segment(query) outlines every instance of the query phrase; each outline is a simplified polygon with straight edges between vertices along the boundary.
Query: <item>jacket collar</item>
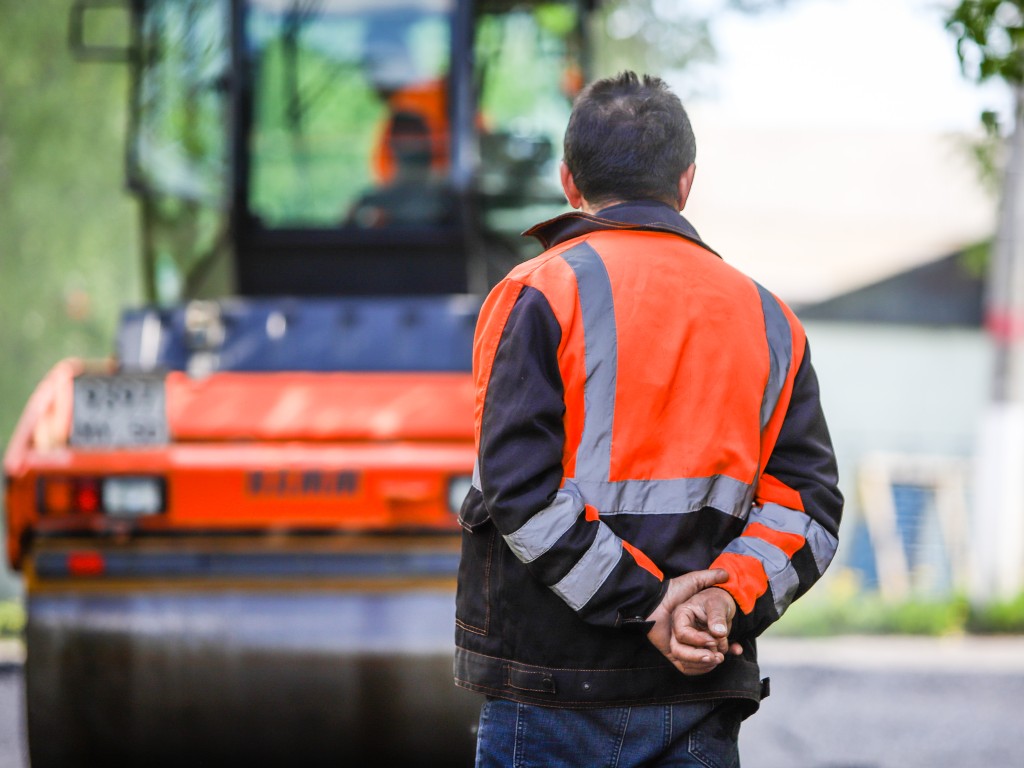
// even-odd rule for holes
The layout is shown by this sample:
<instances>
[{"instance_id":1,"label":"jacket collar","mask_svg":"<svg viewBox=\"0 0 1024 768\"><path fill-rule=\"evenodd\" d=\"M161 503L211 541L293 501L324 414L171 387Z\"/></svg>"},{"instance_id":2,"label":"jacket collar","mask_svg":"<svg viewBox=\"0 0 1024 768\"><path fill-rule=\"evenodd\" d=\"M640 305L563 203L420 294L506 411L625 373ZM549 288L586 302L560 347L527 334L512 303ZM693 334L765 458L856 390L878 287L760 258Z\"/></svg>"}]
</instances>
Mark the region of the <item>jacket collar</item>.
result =
<instances>
[{"instance_id":1,"label":"jacket collar","mask_svg":"<svg viewBox=\"0 0 1024 768\"><path fill-rule=\"evenodd\" d=\"M566 213L538 224L525 231L523 235L536 237L546 250L574 238L598 231L615 230L650 231L665 232L683 237L713 253L718 254L701 240L695 228L679 213L670 206L656 201L640 200L616 204L603 209L595 215L575 211Z\"/></svg>"}]
</instances>

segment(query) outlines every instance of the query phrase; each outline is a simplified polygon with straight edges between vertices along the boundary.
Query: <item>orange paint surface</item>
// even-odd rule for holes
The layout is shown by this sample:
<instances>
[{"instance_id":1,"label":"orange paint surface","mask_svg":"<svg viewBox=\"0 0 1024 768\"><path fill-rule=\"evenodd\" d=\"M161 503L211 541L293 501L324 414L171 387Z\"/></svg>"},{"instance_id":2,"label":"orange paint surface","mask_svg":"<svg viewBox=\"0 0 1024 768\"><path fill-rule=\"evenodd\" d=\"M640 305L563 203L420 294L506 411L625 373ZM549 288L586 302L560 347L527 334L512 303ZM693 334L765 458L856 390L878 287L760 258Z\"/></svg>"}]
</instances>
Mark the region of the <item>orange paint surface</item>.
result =
<instances>
[{"instance_id":1,"label":"orange paint surface","mask_svg":"<svg viewBox=\"0 0 1024 768\"><path fill-rule=\"evenodd\" d=\"M57 366L33 394L4 457L7 478L8 556L15 566L21 561L24 536L29 531L55 532L244 530L248 531L327 530L331 531L454 530L458 527L448 499L450 479L471 474L474 458L472 435L473 386L469 374L220 373L198 381L176 372L166 378L167 416L172 442L164 446L78 449L68 445L70 399L73 377L83 366L72 361ZM54 478L53 489L62 489L61 479L118 475L154 475L165 479L167 512L128 521L76 514L39 515L39 477Z\"/></svg>"}]
</instances>

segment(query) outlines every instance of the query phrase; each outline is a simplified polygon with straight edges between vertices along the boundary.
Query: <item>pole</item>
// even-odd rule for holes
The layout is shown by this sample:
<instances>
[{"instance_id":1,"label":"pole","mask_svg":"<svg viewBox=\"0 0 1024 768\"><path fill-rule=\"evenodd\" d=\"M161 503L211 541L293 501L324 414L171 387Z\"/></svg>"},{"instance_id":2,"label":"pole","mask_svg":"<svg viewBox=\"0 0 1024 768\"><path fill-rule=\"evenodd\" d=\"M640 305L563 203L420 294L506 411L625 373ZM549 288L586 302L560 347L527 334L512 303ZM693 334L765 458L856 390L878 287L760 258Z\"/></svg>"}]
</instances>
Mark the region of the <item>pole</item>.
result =
<instances>
[{"instance_id":1,"label":"pole","mask_svg":"<svg viewBox=\"0 0 1024 768\"><path fill-rule=\"evenodd\" d=\"M972 565L971 594L974 601L983 603L1016 597L1024 587L1024 388L1022 378L1024 343L1024 86L1014 85L1014 127L1004 179L997 231L989 274L986 314L986 326L993 344L994 368L992 397L981 426L981 442L977 457L974 518L972 526Z\"/></svg>"}]
</instances>

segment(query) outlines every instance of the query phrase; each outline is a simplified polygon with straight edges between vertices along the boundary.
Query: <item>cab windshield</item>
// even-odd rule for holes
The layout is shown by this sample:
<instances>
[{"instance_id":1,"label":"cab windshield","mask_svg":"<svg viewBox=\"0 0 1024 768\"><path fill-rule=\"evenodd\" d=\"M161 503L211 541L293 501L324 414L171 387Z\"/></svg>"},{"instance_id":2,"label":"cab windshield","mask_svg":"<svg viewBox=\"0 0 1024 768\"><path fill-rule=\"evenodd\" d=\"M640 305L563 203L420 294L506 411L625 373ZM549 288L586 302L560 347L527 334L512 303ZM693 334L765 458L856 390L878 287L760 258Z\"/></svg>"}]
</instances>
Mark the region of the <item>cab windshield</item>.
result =
<instances>
[{"instance_id":1,"label":"cab windshield","mask_svg":"<svg viewBox=\"0 0 1024 768\"><path fill-rule=\"evenodd\" d=\"M469 7L458 0L140 0L139 53L134 81L129 177L143 204L148 292L158 303L171 304L184 297L212 297L238 291L268 292L303 262L307 273L289 291L356 291L356 281L380 264L416 283L444 263L451 274L430 289L440 291L475 262L486 262L486 273L475 271L473 290L483 290L518 261L536 253L536 243L518 236L526 227L566 209L556 172L572 99L580 87L583 28L579 0L478 0ZM388 276L357 290L376 291L400 284ZM254 288L245 282L255 274L267 282Z\"/></svg>"},{"instance_id":2,"label":"cab windshield","mask_svg":"<svg viewBox=\"0 0 1024 768\"><path fill-rule=\"evenodd\" d=\"M341 227L376 227L439 222L451 217L448 177L450 138L447 100L453 0L253 0L245 22L246 51L252 79L253 111L249 145L249 213L267 228Z\"/></svg>"}]
</instances>

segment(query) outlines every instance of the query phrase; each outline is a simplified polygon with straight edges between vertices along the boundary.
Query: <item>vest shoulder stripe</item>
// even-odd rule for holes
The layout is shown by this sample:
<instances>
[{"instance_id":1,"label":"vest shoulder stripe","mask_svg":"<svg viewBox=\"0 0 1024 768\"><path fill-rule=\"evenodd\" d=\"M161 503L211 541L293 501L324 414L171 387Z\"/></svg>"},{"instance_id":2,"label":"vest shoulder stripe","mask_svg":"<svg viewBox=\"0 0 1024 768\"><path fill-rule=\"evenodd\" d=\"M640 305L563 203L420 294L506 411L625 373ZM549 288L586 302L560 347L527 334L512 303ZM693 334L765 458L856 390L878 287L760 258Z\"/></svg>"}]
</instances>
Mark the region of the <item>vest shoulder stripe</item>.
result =
<instances>
[{"instance_id":1,"label":"vest shoulder stripe","mask_svg":"<svg viewBox=\"0 0 1024 768\"><path fill-rule=\"evenodd\" d=\"M792 333L789 322L777 299L768 291L759 284L755 283L761 300L770 359L770 370L763 397L760 416L762 431L766 428L776 408L788 377L793 360Z\"/></svg>"},{"instance_id":2,"label":"vest shoulder stripe","mask_svg":"<svg viewBox=\"0 0 1024 768\"><path fill-rule=\"evenodd\" d=\"M562 253L562 257L575 273L584 329L584 353L586 372L584 395L585 418L577 456L576 477L588 479L607 479L609 474L618 360L616 324L611 284L606 267L599 254L585 241Z\"/></svg>"}]
</instances>

